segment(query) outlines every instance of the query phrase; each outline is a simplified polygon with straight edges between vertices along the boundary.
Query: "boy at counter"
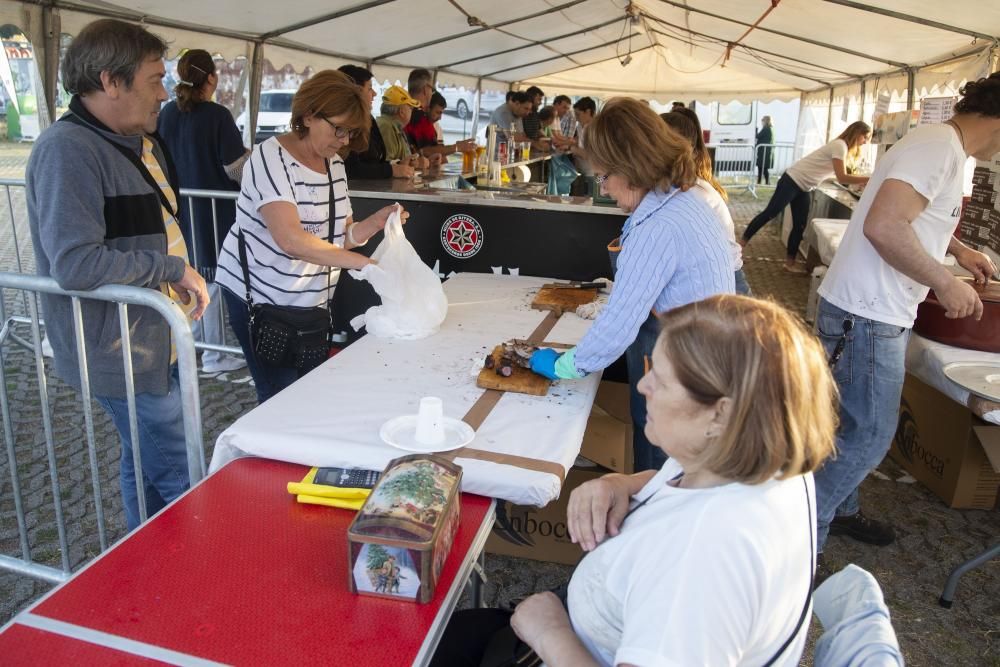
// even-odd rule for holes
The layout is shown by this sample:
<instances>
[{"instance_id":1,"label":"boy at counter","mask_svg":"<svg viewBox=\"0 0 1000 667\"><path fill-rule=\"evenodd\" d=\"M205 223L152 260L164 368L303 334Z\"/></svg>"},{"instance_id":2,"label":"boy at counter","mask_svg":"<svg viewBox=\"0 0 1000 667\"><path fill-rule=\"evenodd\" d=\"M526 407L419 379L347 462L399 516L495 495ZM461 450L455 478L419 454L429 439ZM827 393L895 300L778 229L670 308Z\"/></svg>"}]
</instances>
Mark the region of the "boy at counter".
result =
<instances>
[{"instance_id":1,"label":"boy at counter","mask_svg":"<svg viewBox=\"0 0 1000 667\"><path fill-rule=\"evenodd\" d=\"M509 100L495 109L490 117L489 122L508 132L513 126L515 141L527 141L529 137L524 133L523 119L531 110L531 98L526 92L518 91L511 94Z\"/></svg>"},{"instance_id":2,"label":"boy at counter","mask_svg":"<svg viewBox=\"0 0 1000 667\"><path fill-rule=\"evenodd\" d=\"M414 111L410 122L405 126L404 130L411 143L420 155L431 160L433 166L435 160L439 162L448 155L458 152L475 151L475 140L468 139L447 145L439 142L435 125L441 118L444 110L447 106L447 102L440 92L434 91L431 96L428 113L419 115Z\"/></svg>"}]
</instances>

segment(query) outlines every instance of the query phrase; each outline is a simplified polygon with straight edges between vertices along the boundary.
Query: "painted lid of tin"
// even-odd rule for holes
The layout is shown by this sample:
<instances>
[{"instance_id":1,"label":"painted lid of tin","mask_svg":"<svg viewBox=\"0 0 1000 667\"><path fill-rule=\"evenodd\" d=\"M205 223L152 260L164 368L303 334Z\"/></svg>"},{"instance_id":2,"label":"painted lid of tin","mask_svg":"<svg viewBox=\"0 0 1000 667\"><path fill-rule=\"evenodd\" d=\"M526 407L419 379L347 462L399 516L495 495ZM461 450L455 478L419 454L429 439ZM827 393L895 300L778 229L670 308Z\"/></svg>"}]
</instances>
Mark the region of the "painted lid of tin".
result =
<instances>
[{"instance_id":1,"label":"painted lid of tin","mask_svg":"<svg viewBox=\"0 0 1000 667\"><path fill-rule=\"evenodd\" d=\"M446 460L426 455L412 455L393 460L389 465L356 517L349 530L350 535L397 540L401 539L422 542L430 539L444 514L449 502L453 502L461 476L461 468Z\"/></svg>"}]
</instances>

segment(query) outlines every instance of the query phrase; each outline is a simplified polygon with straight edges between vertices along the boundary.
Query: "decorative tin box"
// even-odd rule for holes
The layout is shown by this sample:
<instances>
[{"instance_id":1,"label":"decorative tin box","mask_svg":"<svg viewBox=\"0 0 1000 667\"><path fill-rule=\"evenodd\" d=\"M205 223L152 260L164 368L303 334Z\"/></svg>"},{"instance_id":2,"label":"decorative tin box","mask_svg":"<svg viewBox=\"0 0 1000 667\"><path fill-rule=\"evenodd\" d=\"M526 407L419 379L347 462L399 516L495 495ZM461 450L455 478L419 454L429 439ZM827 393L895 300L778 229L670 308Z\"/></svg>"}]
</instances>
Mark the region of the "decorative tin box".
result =
<instances>
[{"instance_id":1,"label":"decorative tin box","mask_svg":"<svg viewBox=\"0 0 1000 667\"><path fill-rule=\"evenodd\" d=\"M432 598L444 562L451 548L459 521L459 496L462 468L449 461L432 455L417 454L401 457L391 461L348 529L349 565L349 579L352 592L368 595L426 602Z\"/></svg>"}]
</instances>

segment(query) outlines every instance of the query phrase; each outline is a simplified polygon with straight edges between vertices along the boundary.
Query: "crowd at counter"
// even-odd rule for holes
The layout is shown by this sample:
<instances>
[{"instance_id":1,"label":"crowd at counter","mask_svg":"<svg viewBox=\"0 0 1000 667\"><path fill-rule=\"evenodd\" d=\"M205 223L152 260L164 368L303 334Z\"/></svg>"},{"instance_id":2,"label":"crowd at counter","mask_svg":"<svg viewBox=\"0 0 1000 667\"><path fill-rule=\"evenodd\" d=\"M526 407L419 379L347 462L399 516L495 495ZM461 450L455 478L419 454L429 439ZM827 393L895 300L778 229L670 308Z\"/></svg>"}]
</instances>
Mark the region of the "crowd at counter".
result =
<instances>
[{"instance_id":1,"label":"crowd at counter","mask_svg":"<svg viewBox=\"0 0 1000 667\"><path fill-rule=\"evenodd\" d=\"M610 475L575 488L569 500L568 534L588 554L572 576L565 600L547 592L529 597L513 611L475 610L454 615L434 664L478 664L495 634L509 629L547 664L797 664L804 649L814 586L829 574L822 557L828 533L876 544L893 542L893 528L860 509L857 487L888 450L903 381L905 344L918 306L931 286L952 318L980 317L983 306L974 288L941 267L946 251L983 283L998 271L989 257L955 239L964 160L1000 153L1000 74L968 83L949 123L915 128L877 163L871 177L847 176L842 161L871 136L859 123L785 172L766 211L737 239L724 190L714 178L696 115L681 108L660 117L642 100L609 99L599 112L591 98L556 97L549 108L539 88L513 93L490 120L541 149L565 151L627 217L617 239L607 239L614 280L607 302L578 344L567 350L538 349L529 360L533 372L569 384L626 357L635 435L635 474ZM142 27L107 18L88 25L76 36L62 60L63 83L73 96L68 113L40 136L28 161L27 202L38 271L71 291L115 283L161 289L190 307L192 321L223 301L262 403L323 363L330 346L323 324L342 269L362 269L376 261L360 252L403 207L385 206L361 219L352 205L350 179L408 179L454 153L474 150L471 140L445 145L434 125L445 105L428 70L413 70L406 85L386 89L376 117L370 71L356 65L317 72L294 94L290 131L246 150L210 97L218 78L206 52L188 51L179 62L178 100L162 112L165 42ZM85 336L94 395L117 425L122 442L121 487L130 529L140 522L132 456L141 455L149 513L177 498L189 486L177 380L168 326L150 314L130 311L139 442L130 441L116 309L84 301ZM741 246L790 202L796 220L787 266L795 272L803 196L829 175L845 183L868 183L822 287L817 336L777 304L753 298L742 272ZM80 375L68 297L44 295L43 304L58 375L79 390ZM178 203L178 187L238 189L235 209L205 234ZM825 664L840 664L889 619L877 614L840 634ZM219 249L217 262L190 255L191 245ZM879 644L886 659L900 659L895 641ZM276 342L276 331L292 331L290 341ZM320 337L303 335L319 323Z\"/></svg>"}]
</instances>

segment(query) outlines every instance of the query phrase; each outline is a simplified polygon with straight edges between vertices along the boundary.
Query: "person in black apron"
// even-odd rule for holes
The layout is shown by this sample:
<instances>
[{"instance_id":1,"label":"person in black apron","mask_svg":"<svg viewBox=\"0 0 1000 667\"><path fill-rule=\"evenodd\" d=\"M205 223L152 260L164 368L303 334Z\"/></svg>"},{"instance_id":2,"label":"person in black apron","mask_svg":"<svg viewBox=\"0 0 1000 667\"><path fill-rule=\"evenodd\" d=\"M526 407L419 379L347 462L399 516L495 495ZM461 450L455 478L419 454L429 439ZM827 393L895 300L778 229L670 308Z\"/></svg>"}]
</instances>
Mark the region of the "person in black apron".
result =
<instances>
[{"instance_id":1,"label":"person in black apron","mask_svg":"<svg viewBox=\"0 0 1000 667\"><path fill-rule=\"evenodd\" d=\"M536 351L531 360L532 370L551 379L576 379L603 369L624 353L627 359L634 429L635 471L660 468L666 456L650 444L644 433L646 418L645 399L636 391L659 331L655 314L717 294L734 292L733 264L722 229L710 207L690 190L697 180L690 144L669 130L656 113L637 100L618 98L609 102L588 128L588 153L603 194L613 197L629 216L624 225L620 239L608 246L616 279L608 303L578 345L562 354L547 348Z\"/></svg>"}]
</instances>

